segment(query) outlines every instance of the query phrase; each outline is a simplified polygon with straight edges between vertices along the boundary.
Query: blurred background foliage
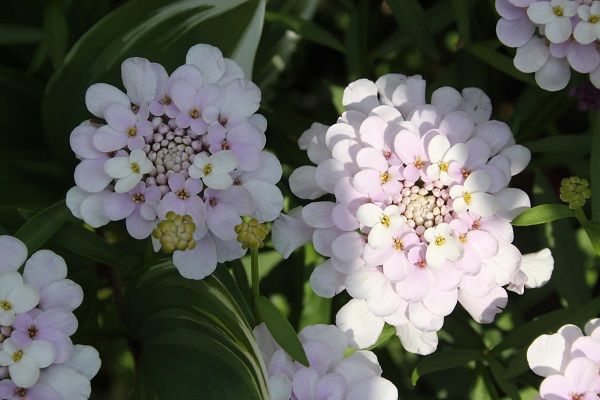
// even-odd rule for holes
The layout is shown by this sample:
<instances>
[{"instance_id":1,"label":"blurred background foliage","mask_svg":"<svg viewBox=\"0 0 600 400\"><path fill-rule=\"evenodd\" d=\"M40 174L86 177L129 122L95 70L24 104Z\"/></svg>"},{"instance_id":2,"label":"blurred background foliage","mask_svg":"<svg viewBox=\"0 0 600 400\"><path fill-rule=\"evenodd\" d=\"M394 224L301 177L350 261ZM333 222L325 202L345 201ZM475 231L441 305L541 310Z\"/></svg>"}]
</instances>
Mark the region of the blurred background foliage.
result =
<instances>
[{"instance_id":1,"label":"blurred background foliage","mask_svg":"<svg viewBox=\"0 0 600 400\"><path fill-rule=\"evenodd\" d=\"M495 118L509 123L518 142L529 147L534 155L531 165L512 184L529 192L534 204L557 203L560 180L573 174L591 179L594 193L600 188L600 125L598 115L579 111L568 89L554 94L538 89L531 77L513 68L511 51L501 47L495 35L496 14L492 0L69 0L3 0L0 18L0 182L0 234L17 232L33 250L41 246L54 249L67 259L71 278L83 286L87 298L77 313L81 325L74 341L95 345L102 355L103 367L93 382L93 399L258 398L266 393L254 345L248 336L254 320L246 302L249 260L231 264L203 283L184 281L153 253L148 242L130 239L119 222L94 231L72 218L61 200L73 184L72 173L76 161L68 145L70 130L88 116L84 102L85 88L95 81L118 83L119 64L128 56L143 56L164 64L168 70L183 62L187 47L202 42L214 44L249 68L253 61L253 79L263 90L262 111L269 121L268 146L283 162L285 175L309 160L297 147L297 137L315 121L331 125L341 111L341 95L345 84L360 77L375 78L386 73L421 74L429 82L428 93L441 86L480 87L492 98ZM522 297L511 293L508 308L491 325L477 326L460 307L446 320L437 353L426 358L406 353L387 328L375 348L386 377L397 385L402 399L533 399L540 382L526 366L525 350L533 338L568 322L579 324L600 313L598 260L589 239L574 217L536 226L515 228L516 244L524 253L550 246L557 261L553 278L545 288L527 291ZM344 293L329 301L313 294L307 281L320 256L308 245L284 261L268 246L260 254L262 289L297 329L313 323L329 323L348 298ZM286 195L286 210L300 204L283 179L281 188ZM594 196L595 220L600 219L600 196Z\"/></svg>"}]
</instances>

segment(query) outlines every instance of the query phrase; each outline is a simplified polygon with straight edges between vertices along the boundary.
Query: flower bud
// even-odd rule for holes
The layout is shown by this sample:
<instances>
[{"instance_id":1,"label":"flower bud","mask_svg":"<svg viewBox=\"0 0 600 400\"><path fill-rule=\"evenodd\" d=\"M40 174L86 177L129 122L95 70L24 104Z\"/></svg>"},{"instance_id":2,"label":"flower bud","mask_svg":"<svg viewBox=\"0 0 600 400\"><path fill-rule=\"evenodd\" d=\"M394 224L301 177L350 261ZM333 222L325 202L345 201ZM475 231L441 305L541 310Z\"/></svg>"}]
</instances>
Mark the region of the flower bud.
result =
<instances>
[{"instance_id":1,"label":"flower bud","mask_svg":"<svg viewBox=\"0 0 600 400\"><path fill-rule=\"evenodd\" d=\"M235 226L235 231L237 234L237 241L241 243L243 248L248 249L258 249L264 246L264 241L269 232L269 228L267 224L261 224L254 218Z\"/></svg>"},{"instance_id":2,"label":"flower bud","mask_svg":"<svg viewBox=\"0 0 600 400\"><path fill-rule=\"evenodd\" d=\"M163 251L168 254L172 253L177 250L181 251L190 250L196 247L196 243L193 237L196 227L190 215L179 215L171 211L166 214L166 219L158 223L152 234L154 238L160 241Z\"/></svg>"},{"instance_id":3,"label":"flower bud","mask_svg":"<svg viewBox=\"0 0 600 400\"><path fill-rule=\"evenodd\" d=\"M591 191L589 187L589 180L575 176L569 178L565 178L561 181L560 194L560 199L564 202L568 203L570 209L575 209L583 207L588 199L591 197Z\"/></svg>"}]
</instances>

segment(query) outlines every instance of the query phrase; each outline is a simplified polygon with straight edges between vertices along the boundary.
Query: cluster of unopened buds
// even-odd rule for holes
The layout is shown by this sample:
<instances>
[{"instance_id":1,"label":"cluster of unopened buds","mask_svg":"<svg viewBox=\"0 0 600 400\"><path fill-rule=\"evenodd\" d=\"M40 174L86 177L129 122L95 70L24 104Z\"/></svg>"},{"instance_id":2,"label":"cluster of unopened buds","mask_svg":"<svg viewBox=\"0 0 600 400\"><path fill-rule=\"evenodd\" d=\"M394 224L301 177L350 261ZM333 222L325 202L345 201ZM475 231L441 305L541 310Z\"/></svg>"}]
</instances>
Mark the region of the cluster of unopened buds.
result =
<instances>
[{"instance_id":1,"label":"cluster of unopened buds","mask_svg":"<svg viewBox=\"0 0 600 400\"><path fill-rule=\"evenodd\" d=\"M527 359L530 367L534 373L544 378L541 384L539 392L541 400L594 400L600 397L600 319L593 319L586 324L583 332L579 327L569 324L560 328L557 333L539 336L529 347L527 353Z\"/></svg>"},{"instance_id":2,"label":"cluster of unopened buds","mask_svg":"<svg viewBox=\"0 0 600 400\"><path fill-rule=\"evenodd\" d=\"M437 332L458 301L479 323L490 323L507 303L507 289L522 294L525 287L537 287L547 282L553 269L553 259L548 249L524 257L513 244L512 218L531 206L528 196L521 190L508 187L511 177L523 171L531 159L529 150L515 143L509 126L491 119L491 101L480 89L466 88L461 93L450 87L442 87L433 92L431 104L425 102L425 81L420 77L389 74L374 82L364 79L351 83L344 91L343 102L346 110L332 126L315 124L299 138L299 143L316 166L301 166L290 175L290 187L299 198L313 200L327 194L335 200L313 201L280 217L273 225L273 244L285 256L309 240L318 252L328 259L311 274L310 282L315 292L323 297L331 297L345 290L354 298L337 313L336 324L350 335L354 346L365 348L375 343L386 323L394 325L405 349L426 355L437 348Z\"/></svg>"},{"instance_id":3,"label":"cluster of unopened buds","mask_svg":"<svg viewBox=\"0 0 600 400\"><path fill-rule=\"evenodd\" d=\"M67 278L67 267L63 258L48 250L37 251L27 261L27 248L21 241L10 236L0 236L0 400L30 399L35 400L85 399L90 397L91 391L90 381L100 369L100 359L97 351L89 346L73 345L70 337L76 332L78 324L73 312L83 301L83 292L80 286ZM23 275L17 271L25 263Z\"/></svg>"},{"instance_id":4,"label":"cluster of unopened buds","mask_svg":"<svg viewBox=\"0 0 600 400\"><path fill-rule=\"evenodd\" d=\"M564 202L568 203L570 209L575 209L580 208L584 206L587 200L591 198L591 190L589 186L589 180L575 176L573 177L562 179L560 189L560 199Z\"/></svg>"},{"instance_id":5,"label":"cluster of unopened buds","mask_svg":"<svg viewBox=\"0 0 600 400\"><path fill-rule=\"evenodd\" d=\"M124 61L121 70L126 93L111 85L100 83L90 86L85 97L87 108L97 118L84 122L73 130L70 141L72 149L81 161L74 172L76 186L67 193L67 204L75 215L93 227L99 227L113 221L125 219L128 232L133 238L144 239L152 234L155 249L173 253L173 262L183 276L194 279L201 279L213 272L218 263L240 258L247 251L237 240L236 226L242 223L242 216L253 217L260 222L273 221L279 214L283 205L283 197L276 185L282 174L281 165L275 156L263 150L265 143L266 119L257 112L262 97L259 88L245 77L242 69L233 61L224 57L219 49L204 43L189 48L185 63L169 75L162 66L141 58L131 58Z\"/></svg>"},{"instance_id":6,"label":"cluster of unopened buds","mask_svg":"<svg viewBox=\"0 0 600 400\"><path fill-rule=\"evenodd\" d=\"M391 382L381 377L382 370L375 354L369 351L353 349L347 352L350 345L346 334L334 325L315 325L307 326L298 334L310 364L305 366L293 360L275 341L263 323L253 330L260 349L266 369L271 400L398 400L398 390Z\"/></svg>"},{"instance_id":7,"label":"cluster of unopened buds","mask_svg":"<svg viewBox=\"0 0 600 400\"><path fill-rule=\"evenodd\" d=\"M535 78L539 86L550 91L560 90L566 87L570 79L572 69L580 73L589 74L590 81L596 88L600 88L600 1L596 0L496 0L496 9L501 17L496 27L498 37L503 44L517 49L514 64L516 68L525 73L535 73Z\"/></svg>"}]
</instances>

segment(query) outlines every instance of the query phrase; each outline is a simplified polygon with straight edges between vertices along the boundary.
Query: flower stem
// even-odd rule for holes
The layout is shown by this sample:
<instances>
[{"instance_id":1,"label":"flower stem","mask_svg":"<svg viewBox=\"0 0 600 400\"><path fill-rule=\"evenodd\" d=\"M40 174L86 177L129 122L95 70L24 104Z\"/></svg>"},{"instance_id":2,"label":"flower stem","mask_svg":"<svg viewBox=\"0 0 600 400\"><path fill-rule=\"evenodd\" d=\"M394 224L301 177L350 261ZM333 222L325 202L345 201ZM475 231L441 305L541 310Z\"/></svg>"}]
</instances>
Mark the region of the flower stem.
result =
<instances>
[{"instance_id":1,"label":"flower stem","mask_svg":"<svg viewBox=\"0 0 600 400\"><path fill-rule=\"evenodd\" d=\"M259 272L258 253L258 249L251 249L251 266L252 288L252 293L253 297L254 305L255 316L258 323L259 318L257 306L257 301L260 296L259 279Z\"/></svg>"},{"instance_id":2,"label":"flower stem","mask_svg":"<svg viewBox=\"0 0 600 400\"><path fill-rule=\"evenodd\" d=\"M588 223L588 219L584 211L583 212L583 208L579 207L574 210L575 211L575 215L582 227L586 225Z\"/></svg>"}]
</instances>

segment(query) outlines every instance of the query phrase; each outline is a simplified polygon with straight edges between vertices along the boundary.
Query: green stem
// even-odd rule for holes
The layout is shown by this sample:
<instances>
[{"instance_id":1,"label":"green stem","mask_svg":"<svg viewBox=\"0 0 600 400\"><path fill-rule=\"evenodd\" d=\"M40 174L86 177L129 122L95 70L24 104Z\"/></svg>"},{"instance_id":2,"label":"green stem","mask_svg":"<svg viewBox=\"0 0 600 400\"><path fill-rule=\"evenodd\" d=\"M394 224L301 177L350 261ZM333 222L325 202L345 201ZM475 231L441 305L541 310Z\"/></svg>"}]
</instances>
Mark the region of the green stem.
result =
<instances>
[{"instance_id":1,"label":"green stem","mask_svg":"<svg viewBox=\"0 0 600 400\"><path fill-rule=\"evenodd\" d=\"M583 227L589 222L587 217L584 211L583 212L583 208L579 207L581 208L577 208L574 210L576 218L577 218L581 226Z\"/></svg>"},{"instance_id":2,"label":"green stem","mask_svg":"<svg viewBox=\"0 0 600 400\"><path fill-rule=\"evenodd\" d=\"M258 249L251 249L251 265L252 287L252 293L255 307L255 311L257 323L259 319L257 307L257 302L260 296L259 279L259 272L258 253Z\"/></svg>"}]
</instances>

